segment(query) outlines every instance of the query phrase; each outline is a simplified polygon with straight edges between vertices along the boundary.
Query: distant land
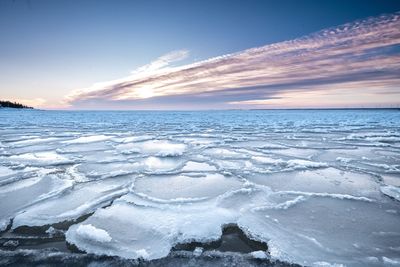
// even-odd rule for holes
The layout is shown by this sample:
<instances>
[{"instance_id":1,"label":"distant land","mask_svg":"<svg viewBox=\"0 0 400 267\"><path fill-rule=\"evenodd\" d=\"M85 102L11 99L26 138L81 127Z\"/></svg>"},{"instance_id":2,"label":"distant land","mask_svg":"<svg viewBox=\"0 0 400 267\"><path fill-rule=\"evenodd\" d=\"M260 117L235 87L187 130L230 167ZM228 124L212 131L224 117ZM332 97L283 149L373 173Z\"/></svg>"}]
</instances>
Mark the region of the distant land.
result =
<instances>
[{"instance_id":1,"label":"distant land","mask_svg":"<svg viewBox=\"0 0 400 267\"><path fill-rule=\"evenodd\" d=\"M16 102L6 101L1 101L0 99L0 108L9 108L26 109L33 109L32 107L26 106L22 104Z\"/></svg>"}]
</instances>

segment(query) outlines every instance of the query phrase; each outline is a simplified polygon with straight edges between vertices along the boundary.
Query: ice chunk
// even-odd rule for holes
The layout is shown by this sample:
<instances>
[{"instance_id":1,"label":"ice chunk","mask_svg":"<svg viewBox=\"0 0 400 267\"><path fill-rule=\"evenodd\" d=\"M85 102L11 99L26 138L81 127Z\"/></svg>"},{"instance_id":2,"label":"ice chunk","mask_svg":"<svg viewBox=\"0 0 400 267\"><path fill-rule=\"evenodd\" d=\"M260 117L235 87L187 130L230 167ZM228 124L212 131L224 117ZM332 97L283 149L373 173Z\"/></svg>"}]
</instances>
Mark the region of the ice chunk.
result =
<instances>
[{"instance_id":1,"label":"ice chunk","mask_svg":"<svg viewBox=\"0 0 400 267\"><path fill-rule=\"evenodd\" d=\"M319 150L315 149L303 148L290 148L286 149L273 151L274 154L286 156L291 157L301 158L306 160L318 154L319 154Z\"/></svg>"},{"instance_id":2,"label":"ice chunk","mask_svg":"<svg viewBox=\"0 0 400 267\"><path fill-rule=\"evenodd\" d=\"M142 165L138 162L111 162L109 163L84 163L77 166L75 171L79 175L85 176L90 179L101 179L113 177L130 174L137 173L142 169L143 169Z\"/></svg>"},{"instance_id":3,"label":"ice chunk","mask_svg":"<svg viewBox=\"0 0 400 267\"><path fill-rule=\"evenodd\" d=\"M63 143L68 144L84 144L94 142L98 142L107 140L111 139L112 136L100 135L92 135L88 136L85 136L70 140L64 141L63 142Z\"/></svg>"},{"instance_id":4,"label":"ice chunk","mask_svg":"<svg viewBox=\"0 0 400 267\"><path fill-rule=\"evenodd\" d=\"M196 247L193 252L193 255L197 257L201 256L201 255L203 252L203 248L201 247Z\"/></svg>"},{"instance_id":5,"label":"ice chunk","mask_svg":"<svg viewBox=\"0 0 400 267\"><path fill-rule=\"evenodd\" d=\"M272 164L277 165L286 163L285 162L285 161L281 159L276 159L268 157L262 156L255 156L251 158L251 159L257 162L263 163L266 164Z\"/></svg>"},{"instance_id":6,"label":"ice chunk","mask_svg":"<svg viewBox=\"0 0 400 267\"><path fill-rule=\"evenodd\" d=\"M348 163L352 161L352 159L351 158L337 157L336 160L343 163Z\"/></svg>"},{"instance_id":7,"label":"ice chunk","mask_svg":"<svg viewBox=\"0 0 400 267\"><path fill-rule=\"evenodd\" d=\"M38 202L52 197L59 194L72 186L72 181L67 179L64 177L53 174L54 175L46 175L22 180L12 183L0 187L0 231L4 230L11 218L13 218L16 214L29 209L28 207Z\"/></svg>"},{"instance_id":8,"label":"ice chunk","mask_svg":"<svg viewBox=\"0 0 400 267\"><path fill-rule=\"evenodd\" d=\"M286 161L282 159L278 158L279 159L263 156L253 156L251 159L256 163L266 164L271 165L276 165L274 166L281 168L276 170L284 170L288 169L295 170L307 169L316 168L321 168L328 167L328 163L318 162L314 162L309 160L297 159L291 159Z\"/></svg>"},{"instance_id":9,"label":"ice chunk","mask_svg":"<svg viewBox=\"0 0 400 267\"><path fill-rule=\"evenodd\" d=\"M55 227L50 226L45 232L51 237L58 236L63 236L65 231L57 229L53 228Z\"/></svg>"},{"instance_id":10,"label":"ice chunk","mask_svg":"<svg viewBox=\"0 0 400 267\"><path fill-rule=\"evenodd\" d=\"M234 220L235 215L227 210L219 208L213 208L208 205L202 205L190 206L183 205L165 206L164 208L146 207L132 205L123 201L119 201L110 207L97 210L94 215L81 224L71 226L66 234L67 241L88 252L105 255L114 255L126 258L144 258L148 260L160 258L167 256L173 246L177 243L189 242L193 240L202 241L206 242L216 240L220 237L222 233L221 226ZM83 224L90 224L97 228L105 229L112 238L112 240L104 244L82 238L76 231ZM145 249L146 253L142 253Z\"/></svg>"},{"instance_id":11,"label":"ice chunk","mask_svg":"<svg viewBox=\"0 0 400 267\"><path fill-rule=\"evenodd\" d=\"M269 258L268 254L264 251L258 250L260 251L255 251L250 253L250 254L253 258L260 259L267 259Z\"/></svg>"},{"instance_id":12,"label":"ice chunk","mask_svg":"<svg viewBox=\"0 0 400 267\"><path fill-rule=\"evenodd\" d=\"M379 186L375 181L371 175L347 171L343 171L338 169L329 167L329 168L299 171L281 172L265 174L256 174L248 175L247 179L254 182L271 187L274 191L283 191L292 190L308 192L333 193L350 194L358 196L371 196L378 197L379 193Z\"/></svg>"},{"instance_id":13,"label":"ice chunk","mask_svg":"<svg viewBox=\"0 0 400 267\"><path fill-rule=\"evenodd\" d=\"M216 171L216 169L215 167L204 162L200 162L188 161L182 169L183 172L203 172Z\"/></svg>"},{"instance_id":14,"label":"ice chunk","mask_svg":"<svg viewBox=\"0 0 400 267\"><path fill-rule=\"evenodd\" d=\"M140 143L129 144L133 147L130 148L133 149L138 152L151 155L161 156L165 157L166 156L178 156L182 155L185 151L186 150L186 146L185 144L173 143L166 140L149 140L151 141L147 141Z\"/></svg>"},{"instance_id":15,"label":"ice chunk","mask_svg":"<svg viewBox=\"0 0 400 267\"><path fill-rule=\"evenodd\" d=\"M390 185L400 187L400 176L395 174L383 174L381 176L383 180L386 185Z\"/></svg>"},{"instance_id":16,"label":"ice chunk","mask_svg":"<svg viewBox=\"0 0 400 267\"><path fill-rule=\"evenodd\" d=\"M399 232L397 215L386 213L379 203L349 199L322 197L310 198L286 209L252 209L255 217L248 215L239 218L239 225L260 238L269 240L268 245L272 257L282 260L311 266L322 259L329 264L342 264L348 266L363 266L362 260L368 257L392 257L398 253L388 247L396 247L400 244L397 236ZM390 232L394 235L377 235L379 231ZM393 204L385 204L386 208L394 207ZM365 233L365 227L372 230ZM326 229L319 231L314 229Z\"/></svg>"},{"instance_id":17,"label":"ice chunk","mask_svg":"<svg viewBox=\"0 0 400 267\"><path fill-rule=\"evenodd\" d=\"M267 209L287 209L293 206L306 200L308 199L304 196L297 196L296 198L288 200L279 204L271 203L269 205L263 206L259 206L254 208L253 211L257 211Z\"/></svg>"},{"instance_id":18,"label":"ice chunk","mask_svg":"<svg viewBox=\"0 0 400 267\"><path fill-rule=\"evenodd\" d=\"M168 200L191 198L196 198L213 197L234 189L240 188L242 182L232 177L230 178L224 176L220 174L207 174L194 177L184 175L152 176L139 178L134 182L135 187L134 191L154 198Z\"/></svg>"},{"instance_id":19,"label":"ice chunk","mask_svg":"<svg viewBox=\"0 0 400 267\"><path fill-rule=\"evenodd\" d=\"M49 225L60 222L74 220L82 216L94 211L98 208L109 203L114 199L128 192L128 188L134 178L132 177L119 177L121 178L116 178L99 181L89 182L75 185L73 190L64 193L56 198L47 199L25 209L24 213L19 213L14 219L12 228L16 228L20 226L36 226Z\"/></svg>"},{"instance_id":20,"label":"ice chunk","mask_svg":"<svg viewBox=\"0 0 400 267\"><path fill-rule=\"evenodd\" d=\"M400 142L400 134L395 132L376 132L370 131L372 132L357 133L353 133L347 136L345 139L350 140L362 140L376 142L374 141L383 142Z\"/></svg>"},{"instance_id":21,"label":"ice chunk","mask_svg":"<svg viewBox=\"0 0 400 267\"><path fill-rule=\"evenodd\" d=\"M0 179L4 177L11 176L9 175L15 174L15 171L9 168L4 166L0 166Z\"/></svg>"},{"instance_id":22,"label":"ice chunk","mask_svg":"<svg viewBox=\"0 0 400 267\"><path fill-rule=\"evenodd\" d=\"M28 153L17 155L13 155L9 157L10 162L13 164L22 164L28 166L48 166L53 165L70 164L76 162L76 160L75 159L71 159L65 156L59 154L54 151L46 151L42 152L32 153Z\"/></svg>"},{"instance_id":23,"label":"ice chunk","mask_svg":"<svg viewBox=\"0 0 400 267\"><path fill-rule=\"evenodd\" d=\"M83 155L84 153L88 154L92 153L92 154L97 152L98 151L104 151L109 150L113 148L113 144L106 142L92 142L83 144L79 143L71 143L67 145L63 144L64 145L56 149L57 153L62 154L74 154Z\"/></svg>"},{"instance_id":24,"label":"ice chunk","mask_svg":"<svg viewBox=\"0 0 400 267\"><path fill-rule=\"evenodd\" d=\"M12 144L13 147L19 147L35 145L40 144L52 142L60 139L56 138L57 137L49 137L45 138L39 137L38 138L34 138L20 141L14 142Z\"/></svg>"},{"instance_id":25,"label":"ice chunk","mask_svg":"<svg viewBox=\"0 0 400 267\"><path fill-rule=\"evenodd\" d=\"M384 263L385 264L393 266L400 266L400 258L393 259L391 258L386 257L382 257L382 259Z\"/></svg>"},{"instance_id":26,"label":"ice chunk","mask_svg":"<svg viewBox=\"0 0 400 267\"><path fill-rule=\"evenodd\" d=\"M19 244L18 240L8 240L10 241L6 241L3 245L5 247L10 247L14 248L18 246Z\"/></svg>"},{"instance_id":27,"label":"ice chunk","mask_svg":"<svg viewBox=\"0 0 400 267\"><path fill-rule=\"evenodd\" d=\"M317 168L328 167L327 163L319 162L315 162L307 160L295 159L287 161L287 165L289 168L298 169Z\"/></svg>"},{"instance_id":28,"label":"ice chunk","mask_svg":"<svg viewBox=\"0 0 400 267\"><path fill-rule=\"evenodd\" d=\"M90 241L98 242L102 243L109 242L112 240L111 236L105 230L97 228L90 224L81 224L76 230L77 236L78 234L81 238L86 239Z\"/></svg>"},{"instance_id":29,"label":"ice chunk","mask_svg":"<svg viewBox=\"0 0 400 267\"><path fill-rule=\"evenodd\" d=\"M181 167L181 161L175 159L154 157L151 156L144 160L143 162L145 166L145 170L148 172L153 173L161 173L176 170L180 165Z\"/></svg>"},{"instance_id":30,"label":"ice chunk","mask_svg":"<svg viewBox=\"0 0 400 267\"><path fill-rule=\"evenodd\" d=\"M393 186L389 185L385 186L381 186L380 189L382 193L399 201L400 201L400 187Z\"/></svg>"},{"instance_id":31,"label":"ice chunk","mask_svg":"<svg viewBox=\"0 0 400 267\"><path fill-rule=\"evenodd\" d=\"M207 147L211 145L218 140L216 139L200 137L185 137L183 138L179 138L177 139L187 144L191 144L200 147Z\"/></svg>"},{"instance_id":32,"label":"ice chunk","mask_svg":"<svg viewBox=\"0 0 400 267\"><path fill-rule=\"evenodd\" d=\"M141 141L145 141L153 139L155 137L148 135L144 135L140 136L131 136L120 138L114 138L113 140L117 141L115 142L126 143L137 142Z\"/></svg>"},{"instance_id":33,"label":"ice chunk","mask_svg":"<svg viewBox=\"0 0 400 267\"><path fill-rule=\"evenodd\" d=\"M206 154L216 157L221 158L243 158L243 155L230 149L222 148L213 148L205 151Z\"/></svg>"}]
</instances>

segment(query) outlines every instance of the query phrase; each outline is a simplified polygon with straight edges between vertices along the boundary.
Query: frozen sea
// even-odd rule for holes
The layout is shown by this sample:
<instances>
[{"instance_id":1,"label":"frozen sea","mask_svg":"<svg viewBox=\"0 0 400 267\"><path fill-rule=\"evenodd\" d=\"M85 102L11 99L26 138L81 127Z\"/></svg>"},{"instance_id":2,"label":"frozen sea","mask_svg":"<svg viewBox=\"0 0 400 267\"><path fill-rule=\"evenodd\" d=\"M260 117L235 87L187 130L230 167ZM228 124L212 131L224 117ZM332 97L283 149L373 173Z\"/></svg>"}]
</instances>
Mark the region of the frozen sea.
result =
<instances>
[{"instance_id":1,"label":"frozen sea","mask_svg":"<svg viewBox=\"0 0 400 267\"><path fill-rule=\"evenodd\" d=\"M0 265L31 266L88 266L220 266L400 266L400 110L277 110L164 112L0 110Z\"/></svg>"}]
</instances>

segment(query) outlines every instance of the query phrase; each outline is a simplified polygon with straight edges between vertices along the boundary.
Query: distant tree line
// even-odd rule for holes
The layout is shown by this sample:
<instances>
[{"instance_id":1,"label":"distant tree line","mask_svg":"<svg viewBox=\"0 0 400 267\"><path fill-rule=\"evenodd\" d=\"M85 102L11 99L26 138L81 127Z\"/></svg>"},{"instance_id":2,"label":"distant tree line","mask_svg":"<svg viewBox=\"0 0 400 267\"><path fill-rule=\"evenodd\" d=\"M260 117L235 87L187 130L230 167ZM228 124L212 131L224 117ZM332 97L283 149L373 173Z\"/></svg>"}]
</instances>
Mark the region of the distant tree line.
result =
<instances>
[{"instance_id":1,"label":"distant tree line","mask_svg":"<svg viewBox=\"0 0 400 267\"><path fill-rule=\"evenodd\" d=\"M32 109L32 107L26 106L22 104L16 102L6 101L1 101L0 99L0 108L4 107L5 108L23 108Z\"/></svg>"}]
</instances>

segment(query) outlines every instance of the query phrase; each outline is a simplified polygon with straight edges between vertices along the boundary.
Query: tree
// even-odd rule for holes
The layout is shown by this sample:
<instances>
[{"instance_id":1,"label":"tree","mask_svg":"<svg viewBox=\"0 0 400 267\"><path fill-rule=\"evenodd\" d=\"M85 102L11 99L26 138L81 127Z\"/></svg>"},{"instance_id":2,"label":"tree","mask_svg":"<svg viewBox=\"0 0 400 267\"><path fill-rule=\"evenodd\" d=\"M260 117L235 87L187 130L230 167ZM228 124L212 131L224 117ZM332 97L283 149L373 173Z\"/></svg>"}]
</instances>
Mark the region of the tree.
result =
<instances>
[{"instance_id":1,"label":"tree","mask_svg":"<svg viewBox=\"0 0 400 267\"><path fill-rule=\"evenodd\" d=\"M0 107L13 108L18 108L22 109L21 108L31 109L33 108L16 102L6 101L1 101L0 99Z\"/></svg>"}]
</instances>

